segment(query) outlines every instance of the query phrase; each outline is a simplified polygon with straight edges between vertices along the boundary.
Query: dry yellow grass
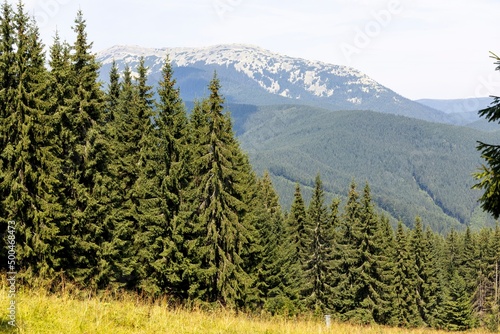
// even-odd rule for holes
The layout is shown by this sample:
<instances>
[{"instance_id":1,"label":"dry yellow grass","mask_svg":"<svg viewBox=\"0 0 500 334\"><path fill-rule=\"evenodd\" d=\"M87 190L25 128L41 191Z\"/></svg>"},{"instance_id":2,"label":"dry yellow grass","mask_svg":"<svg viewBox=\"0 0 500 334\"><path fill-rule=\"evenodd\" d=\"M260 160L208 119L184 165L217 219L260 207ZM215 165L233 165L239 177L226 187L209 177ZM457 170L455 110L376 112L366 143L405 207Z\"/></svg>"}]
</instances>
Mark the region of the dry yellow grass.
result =
<instances>
[{"instance_id":1,"label":"dry yellow grass","mask_svg":"<svg viewBox=\"0 0 500 334\"><path fill-rule=\"evenodd\" d=\"M424 329L404 329L379 326L359 326L333 323L330 328L326 328L325 323L312 320L268 319L254 318L228 311L189 311L180 309L170 310L164 301L149 303L131 295L122 296L117 300L108 296L96 297L85 297L82 293L64 292L57 295L49 295L41 288L19 291L16 297L17 307L16 319L18 327L13 331L7 323L8 312L7 307L10 301L7 294L7 285L4 277L2 277L0 304L0 332L11 333L27 333L46 334L51 333L72 334L81 333L92 334L163 333L182 334L249 333L317 334L329 333L344 334L401 334L405 333L418 334L438 334L447 332ZM475 330L468 333L488 333L484 330Z\"/></svg>"}]
</instances>

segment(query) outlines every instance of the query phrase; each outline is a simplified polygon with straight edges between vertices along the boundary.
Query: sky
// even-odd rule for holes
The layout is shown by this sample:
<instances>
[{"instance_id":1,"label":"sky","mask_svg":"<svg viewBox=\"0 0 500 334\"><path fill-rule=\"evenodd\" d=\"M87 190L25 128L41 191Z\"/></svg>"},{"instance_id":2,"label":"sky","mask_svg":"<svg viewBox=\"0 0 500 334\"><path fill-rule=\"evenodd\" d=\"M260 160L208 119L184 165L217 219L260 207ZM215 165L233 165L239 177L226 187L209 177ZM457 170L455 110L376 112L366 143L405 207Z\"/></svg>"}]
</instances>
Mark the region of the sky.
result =
<instances>
[{"instance_id":1,"label":"sky","mask_svg":"<svg viewBox=\"0 0 500 334\"><path fill-rule=\"evenodd\" d=\"M496 66L489 52L500 53L500 0L494 0L261 0L24 0L25 8L37 21L44 44L51 45L56 29L62 38L73 44L75 37L72 28L77 11L81 9L87 22L88 39L93 42L93 51L97 52L115 45L137 45L145 47L197 47L233 43L255 45L283 55L354 67L385 86L410 99L430 98L441 99L480 97L500 94L500 71L495 71ZM18 0L7 0L14 3Z\"/></svg>"}]
</instances>

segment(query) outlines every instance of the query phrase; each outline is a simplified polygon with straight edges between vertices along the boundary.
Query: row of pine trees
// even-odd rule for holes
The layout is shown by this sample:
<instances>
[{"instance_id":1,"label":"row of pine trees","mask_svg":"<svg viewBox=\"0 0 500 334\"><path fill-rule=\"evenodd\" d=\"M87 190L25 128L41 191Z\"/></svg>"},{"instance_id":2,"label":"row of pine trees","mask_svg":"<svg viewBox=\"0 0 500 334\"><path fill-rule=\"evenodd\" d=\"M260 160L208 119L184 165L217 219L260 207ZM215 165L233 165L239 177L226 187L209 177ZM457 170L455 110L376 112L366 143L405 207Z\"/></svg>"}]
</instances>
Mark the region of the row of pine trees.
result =
<instances>
[{"instance_id":1,"label":"row of pine trees","mask_svg":"<svg viewBox=\"0 0 500 334\"><path fill-rule=\"evenodd\" d=\"M134 75L128 66L121 74L114 63L109 76L109 84L104 90L98 80L99 67L86 36L86 23L80 11L73 27L77 40L71 45L55 37L47 60L36 25L25 12L21 1L15 9L4 1L0 17L0 146L0 232L5 243L7 221L16 220L17 267L26 285L35 278L71 280L82 287L98 290L132 290L152 297L167 296L178 303L220 305L247 311L294 315L306 313L331 314L341 320L402 326L426 326L459 330L481 325L496 328L498 321L500 242L500 228L450 233L444 238L425 228L418 217L410 230L399 223L395 232L387 219L375 212L368 183L360 195L353 181L343 207L338 198L327 206L320 176L316 177L313 195L306 207L299 185L289 212L283 212L269 175L257 177L235 138L216 74L209 85L209 96L197 102L189 115L182 103L168 57L155 92L147 83L147 69L142 58ZM2 246L1 257L7 259L7 249ZM0 269L8 270L4 260Z\"/></svg>"}]
</instances>

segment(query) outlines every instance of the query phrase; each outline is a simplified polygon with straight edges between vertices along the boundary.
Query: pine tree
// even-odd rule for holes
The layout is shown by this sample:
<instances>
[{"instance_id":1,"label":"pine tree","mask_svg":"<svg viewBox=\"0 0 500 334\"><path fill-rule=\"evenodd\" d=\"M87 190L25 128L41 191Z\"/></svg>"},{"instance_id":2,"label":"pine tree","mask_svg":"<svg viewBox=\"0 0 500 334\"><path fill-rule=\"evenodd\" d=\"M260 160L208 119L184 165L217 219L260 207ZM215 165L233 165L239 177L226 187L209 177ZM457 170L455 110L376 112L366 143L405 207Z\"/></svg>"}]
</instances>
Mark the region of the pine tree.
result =
<instances>
[{"instance_id":1,"label":"pine tree","mask_svg":"<svg viewBox=\"0 0 500 334\"><path fill-rule=\"evenodd\" d=\"M279 198L274 189L271 178L267 170L258 184L258 200L255 204L259 211L255 216L255 223L258 233L258 237L256 241L259 247L256 258L257 264L255 265L256 273L256 279L255 283L258 291L259 306L272 313L286 312L290 306L285 291L288 285L286 272L288 264L285 230L284 220L281 208L279 202Z\"/></svg>"},{"instance_id":2,"label":"pine tree","mask_svg":"<svg viewBox=\"0 0 500 334\"><path fill-rule=\"evenodd\" d=\"M109 82L108 89L106 93L107 107L105 115L105 123L115 120L114 119L113 111L117 108L120 91L120 83L119 81L120 77L117 65L115 60L113 60L111 68L109 75Z\"/></svg>"},{"instance_id":3,"label":"pine tree","mask_svg":"<svg viewBox=\"0 0 500 334\"><path fill-rule=\"evenodd\" d=\"M154 127L149 130L147 136L143 137L144 145L141 161L141 173L138 185L138 190L141 194L140 211L141 217L140 233L136 236L135 241L139 256L138 262L143 264L141 289L157 294L166 292L179 298L187 297L188 285L182 276L185 269L185 259L187 252L184 248L185 226L186 217L179 216L183 202L183 193L189 182L190 172L188 168L190 160L188 148L187 118L173 74L170 62L167 56L162 71L162 78L159 83L157 92L159 99L157 103L153 103L155 111ZM146 70L143 66L139 66L139 87L146 87ZM139 89L139 95L145 106L151 101L152 96L144 89Z\"/></svg>"},{"instance_id":4,"label":"pine tree","mask_svg":"<svg viewBox=\"0 0 500 334\"><path fill-rule=\"evenodd\" d=\"M408 327L419 326L422 321L418 309L417 300L415 297L415 268L414 261L411 255L409 243L401 221L399 221L396 234L396 254L395 261L394 284L393 317L392 323L399 326Z\"/></svg>"},{"instance_id":5,"label":"pine tree","mask_svg":"<svg viewBox=\"0 0 500 334\"><path fill-rule=\"evenodd\" d=\"M415 265L415 288L414 292L420 317L427 326L440 327L440 317L442 313L442 306L444 301L444 297L442 287L442 266L439 265L440 257L434 245L432 233L428 229L427 236L424 235L421 219L417 216L415 222L415 227L412 232L410 237L411 251Z\"/></svg>"},{"instance_id":6,"label":"pine tree","mask_svg":"<svg viewBox=\"0 0 500 334\"><path fill-rule=\"evenodd\" d=\"M500 189L499 185L500 179L500 149L499 145L493 145L478 141L477 150L482 153L482 157L485 161L486 165L483 164L480 168L473 176L479 181L474 187L476 189L481 189L485 191L479 200L483 209L492 214L497 220L500 215ZM484 109L479 111L479 116L484 117L490 122L499 122L500 118L500 97L496 96L490 106ZM495 60L496 70L500 71L500 57L493 53L491 53L491 57Z\"/></svg>"},{"instance_id":7,"label":"pine tree","mask_svg":"<svg viewBox=\"0 0 500 334\"><path fill-rule=\"evenodd\" d=\"M449 295L444 308L446 322L445 326L448 330L459 331L467 330L473 327L474 322L471 303L464 278L459 275L458 271L455 271L452 275L449 284Z\"/></svg>"},{"instance_id":8,"label":"pine tree","mask_svg":"<svg viewBox=\"0 0 500 334\"><path fill-rule=\"evenodd\" d=\"M292 203L290 211L286 220L286 225L290 248L289 247L288 259L290 264L289 269L290 281L290 285L286 291L292 301L296 303L299 308L303 306L303 301L301 291L306 283L304 275L304 267L308 259L310 243L310 231L308 226L305 206L299 184L297 183L295 188L294 199Z\"/></svg>"},{"instance_id":9,"label":"pine tree","mask_svg":"<svg viewBox=\"0 0 500 334\"><path fill-rule=\"evenodd\" d=\"M138 212L140 197L136 188L140 173L140 154L143 149L143 136L148 133L150 121L142 107L138 86L132 82L131 69L126 65L123 75L123 81L119 88L118 96L113 109L108 109L107 113L114 115L105 123L105 133L109 140L109 149L111 157L108 167L111 182L107 186L111 209L103 224L104 236L101 247L103 258L101 262L106 266L99 270L107 273L111 283L133 288L137 286L138 276L136 268L139 264L134 257L133 239L137 232L140 219Z\"/></svg>"},{"instance_id":10,"label":"pine tree","mask_svg":"<svg viewBox=\"0 0 500 334\"><path fill-rule=\"evenodd\" d=\"M307 213L308 225L311 229L310 238L310 246L307 259L303 266L304 276L306 284L302 288L301 294L305 299L305 303L307 307L317 313L324 314L329 308L329 299L332 294L333 289L329 280L332 269L332 258L333 252L332 245L334 236L333 227L329 225L329 219L327 210L324 204L324 189L323 191L320 175L318 174L315 181L315 186L313 194Z\"/></svg>"},{"instance_id":11,"label":"pine tree","mask_svg":"<svg viewBox=\"0 0 500 334\"><path fill-rule=\"evenodd\" d=\"M425 232L424 249L424 257L425 269L422 275L424 283L423 282L421 297L425 308L423 314L423 321L433 328L443 328L443 307L445 300L445 286L443 265L442 258L442 253L439 246L443 239L439 236L436 236L428 227Z\"/></svg>"},{"instance_id":12,"label":"pine tree","mask_svg":"<svg viewBox=\"0 0 500 334\"><path fill-rule=\"evenodd\" d=\"M16 76L14 72L14 59L15 55L14 50L14 30L12 21L13 13L12 6L5 1L1 5L0 28L0 99L0 153L0 183L0 214L0 236L7 246L7 222L13 218L7 216L7 210L4 201L10 191L10 186L6 184L7 165L8 165L10 158L4 153L12 138L9 118L12 118L13 110L12 98L15 86ZM0 254L5 260L7 257L7 249L1 246ZM5 261L0 264L0 269L5 269L7 264Z\"/></svg>"},{"instance_id":13,"label":"pine tree","mask_svg":"<svg viewBox=\"0 0 500 334\"><path fill-rule=\"evenodd\" d=\"M350 185L347 201L344 208L341 222L338 228L339 234L339 255L340 259L338 263L338 274L339 280L334 292L337 297L335 305L342 319L347 320L349 317L348 313L354 311L358 306L359 301L356 298L354 284L357 278L354 269L359 265L359 261L361 254L358 248L358 241L360 238L360 227L361 229L359 195L356 189L356 184L353 180Z\"/></svg>"},{"instance_id":14,"label":"pine tree","mask_svg":"<svg viewBox=\"0 0 500 334\"><path fill-rule=\"evenodd\" d=\"M20 1L14 14L6 3L3 7L3 14L5 19L2 23L3 36L2 47L5 52L2 56L2 64L11 66L3 75L1 102L3 106L2 131L3 144L1 156L2 172L0 179L2 218L16 221L17 231L17 256L18 264L23 270L25 277L36 275L52 275L60 262L54 254L59 246L57 219L58 205L54 202L55 194L54 189L59 186L55 176L59 171L56 156L57 147L51 127L53 120L49 108L47 92L48 74L44 66L45 58L37 27L28 17L24 10L23 5ZM9 30L6 26L9 22L12 26Z\"/></svg>"},{"instance_id":15,"label":"pine tree","mask_svg":"<svg viewBox=\"0 0 500 334\"><path fill-rule=\"evenodd\" d=\"M445 264L445 270L446 278L451 280L451 279L454 274L458 269L460 264L461 253L461 249L459 243L459 238L458 234L455 230L451 230L447 236L446 235L444 252L445 258L444 262Z\"/></svg>"},{"instance_id":16,"label":"pine tree","mask_svg":"<svg viewBox=\"0 0 500 334\"><path fill-rule=\"evenodd\" d=\"M425 278L426 274L425 272L427 263L426 264L427 259L425 257L425 247L422 223L420 217L417 216L415 220L415 224L410 237L410 244L411 246L410 251L412 255L414 264L415 265L414 288L415 299L416 299L419 312L421 318L425 320L425 314L427 313L427 309L422 297L423 291L423 286L425 282Z\"/></svg>"},{"instance_id":17,"label":"pine tree","mask_svg":"<svg viewBox=\"0 0 500 334\"><path fill-rule=\"evenodd\" d=\"M329 256L330 267L327 275L327 279L329 283L328 309L332 311L337 310L339 303L339 297L336 293L337 291L335 287L339 284L342 276L341 267L343 256L341 248L341 237L339 233L339 228L341 224L340 219L339 208L341 200L338 198L334 198L331 203L327 223L327 227L325 235L325 238L328 242L330 247Z\"/></svg>"},{"instance_id":18,"label":"pine tree","mask_svg":"<svg viewBox=\"0 0 500 334\"><path fill-rule=\"evenodd\" d=\"M197 173L193 181L195 202L189 224L191 239L187 241L188 253L190 262L187 274L192 276L192 284L188 292L190 298L211 302L218 302L230 306L240 306L245 299L250 280L248 273L243 269L244 263L242 255L248 247L251 227L246 225L245 214L248 210L247 205L244 201L244 191L247 184L241 181L247 178L240 173L242 166L237 166L241 161L241 152L234 138L229 118L224 114L223 99L220 94L220 83L215 75L209 86L210 94L205 111L208 126L201 128L199 147L200 156L194 157Z\"/></svg>"},{"instance_id":19,"label":"pine tree","mask_svg":"<svg viewBox=\"0 0 500 334\"><path fill-rule=\"evenodd\" d=\"M102 125L103 121L102 112L104 108L104 96L98 82L98 65L91 51L92 44L87 44L86 23L80 10L77 15L73 29L77 35L70 58L70 64L68 82L71 88L71 95L66 101L66 107L62 110L60 115L62 123L61 140L65 143L63 155L65 159L62 166L61 183L65 184L66 212L71 222L69 230L64 233L69 235L64 248L67 261L66 266L69 277L80 283L96 287L102 284L100 280L106 277L100 276L99 269L103 267L101 249L103 234L102 224L109 208L106 173L109 155L106 141L103 135Z\"/></svg>"},{"instance_id":20,"label":"pine tree","mask_svg":"<svg viewBox=\"0 0 500 334\"><path fill-rule=\"evenodd\" d=\"M387 314L388 301L383 299L384 295L382 292L389 289L385 282L385 278L383 270L387 258L384 254L383 245L382 230L380 227L380 221L374 211L371 199L370 189L368 184L366 184L359 213L359 225L356 227L352 245L358 252L358 257L353 259L352 265L350 271L352 272L351 285L349 288L349 293L353 298L354 303L353 308L346 312L346 317L356 322L367 323L380 322L386 312Z\"/></svg>"},{"instance_id":21,"label":"pine tree","mask_svg":"<svg viewBox=\"0 0 500 334\"><path fill-rule=\"evenodd\" d=\"M478 277L477 276L479 269L478 254L478 250L476 246L476 241L471 231L469 226L467 226L465 233L462 239L461 251L460 255L459 264L459 275L464 278L467 287L467 291L469 295L475 294L476 286Z\"/></svg>"},{"instance_id":22,"label":"pine tree","mask_svg":"<svg viewBox=\"0 0 500 334\"><path fill-rule=\"evenodd\" d=\"M489 313L485 317L484 315L486 325L490 330L495 331L498 329L500 321L500 310L499 306L500 280L500 227L497 222L495 229L491 235L491 240L487 243L481 244L482 256L484 263L481 267L481 271L478 276L482 279L478 288L477 295L477 304L476 308L479 306ZM480 316L481 316L481 309L477 309Z\"/></svg>"}]
</instances>

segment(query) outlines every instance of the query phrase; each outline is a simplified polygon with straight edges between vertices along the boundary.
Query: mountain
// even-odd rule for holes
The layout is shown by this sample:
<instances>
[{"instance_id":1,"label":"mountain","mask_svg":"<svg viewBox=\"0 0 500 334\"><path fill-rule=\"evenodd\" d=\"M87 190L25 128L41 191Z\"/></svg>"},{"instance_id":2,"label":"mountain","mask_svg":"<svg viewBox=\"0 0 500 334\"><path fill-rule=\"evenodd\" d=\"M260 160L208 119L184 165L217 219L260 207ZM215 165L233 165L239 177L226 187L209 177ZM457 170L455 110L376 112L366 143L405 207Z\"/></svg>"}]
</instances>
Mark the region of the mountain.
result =
<instances>
[{"instance_id":1,"label":"mountain","mask_svg":"<svg viewBox=\"0 0 500 334\"><path fill-rule=\"evenodd\" d=\"M378 207L395 220L401 219L407 224L412 224L416 215L421 216L424 222L435 230L445 232L452 228L458 229L466 224L475 227L493 224L493 220L480 209L477 199L480 195L479 191L470 189L475 182L471 175L482 162L475 148L477 140L494 143L500 142L500 133L490 133L463 127L428 122L400 116L367 111L344 111L332 112L322 109L304 106L284 105L261 107L246 120L240 140L244 149L249 153L252 163L258 172L269 170L287 208L292 199L294 182L299 182L307 190L312 190L315 173L321 173L326 191L333 196L345 196L349 184L353 178L362 186L369 181L373 194L373 198Z\"/></svg>"},{"instance_id":2,"label":"mountain","mask_svg":"<svg viewBox=\"0 0 500 334\"><path fill-rule=\"evenodd\" d=\"M184 101L192 101L207 95L206 88L215 70L220 80L226 100L231 103L258 105L283 104L302 104L334 110L370 110L407 116L437 122L449 122L445 113L405 98L357 70L349 67L289 57L268 51L255 46L239 45L218 45L218 46L199 48L166 48L156 49L133 46L115 46L98 53L98 61L102 62L101 80L107 82L112 60L116 61L121 70L127 63L132 69L136 66L141 56L145 56L145 63L150 69L151 84L159 80L161 67L167 55L171 60Z\"/></svg>"},{"instance_id":3,"label":"mountain","mask_svg":"<svg viewBox=\"0 0 500 334\"><path fill-rule=\"evenodd\" d=\"M490 97L480 97L478 98L456 99L425 99L415 100L419 103L443 112L447 114L449 122L450 124L464 125L473 128L486 131L495 131L500 129L496 123L492 124L479 117L478 111L488 107L494 99Z\"/></svg>"},{"instance_id":4,"label":"mountain","mask_svg":"<svg viewBox=\"0 0 500 334\"><path fill-rule=\"evenodd\" d=\"M493 100L493 98L489 97L481 97L477 98L455 99L420 99L415 101L417 102L440 111L444 112L448 114L457 113L477 112L478 111L487 107L488 107Z\"/></svg>"},{"instance_id":5,"label":"mountain","mask_svg":"<svg viewBox=\"0 0 500 334\"><path fill-rule=\"evenodd\" d=\"M124 46L117 46L99 53L98 58L102 65L100 79L106 83L112 60L122 69L128 64L133 71L142 55L149 70L149 84L154 85L159 80L161 67L168 53L174 68L174 73L186 106L190 111L194 100L208 96L207 85L216 70L241 145L249 154L252 164L258 173L269 170L279 194L284 208L288 209L292 199L295 182L302 184L305 199L309 197L315 175L320 171L328 198L336 196L344 197L349 184L353 178L362 186L368 180L376 206L394 222L400 219L410 226L418 214L434 230L444 232L467 225L478 227L494 224L492 218L481 210L477 201L480 192L470 189L474 182L471 174L482 162L475 148L477 140L494 143L500 142L500 132L489 132L444 123L461 124L461 112L443 112L422 104L430 101L410 101L353 68L282 56L256 47L239 45L221 45L207 48L190 48L152 49Z\"/></svg>"}]
</instances>

